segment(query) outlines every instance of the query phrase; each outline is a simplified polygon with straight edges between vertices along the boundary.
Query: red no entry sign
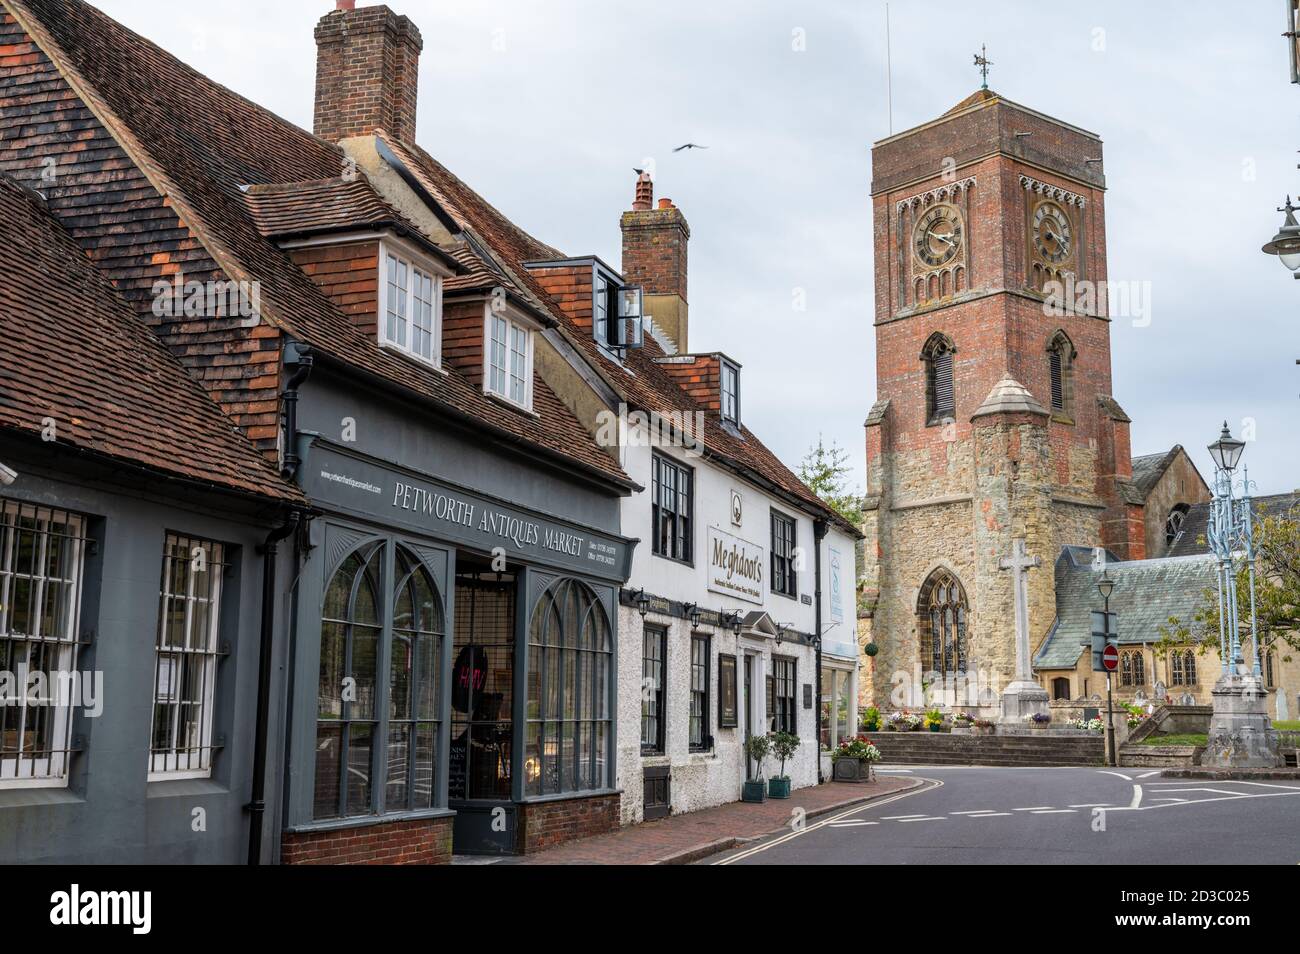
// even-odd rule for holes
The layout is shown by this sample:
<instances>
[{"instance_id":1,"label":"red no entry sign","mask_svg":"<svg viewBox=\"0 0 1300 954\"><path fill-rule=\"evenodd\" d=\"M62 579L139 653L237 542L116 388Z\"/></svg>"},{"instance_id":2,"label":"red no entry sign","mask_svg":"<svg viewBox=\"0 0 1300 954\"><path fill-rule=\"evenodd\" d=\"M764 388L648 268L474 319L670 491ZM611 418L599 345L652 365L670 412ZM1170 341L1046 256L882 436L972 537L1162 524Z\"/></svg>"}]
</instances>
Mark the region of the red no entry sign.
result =
<instances>
[{"instance_id":1,"label":"red no entry sign","mask_svg":"<svg viewBox=\"0 0 1300 954\"><path fill-rule=\"evenodd\" d=\"M1113 671L1117 669L1119 660L1119 656L1117 648L1113 645L1108 644L1103 650L1101 655L1102 663L1106 670Z\"/></svg>"}]
</instances>

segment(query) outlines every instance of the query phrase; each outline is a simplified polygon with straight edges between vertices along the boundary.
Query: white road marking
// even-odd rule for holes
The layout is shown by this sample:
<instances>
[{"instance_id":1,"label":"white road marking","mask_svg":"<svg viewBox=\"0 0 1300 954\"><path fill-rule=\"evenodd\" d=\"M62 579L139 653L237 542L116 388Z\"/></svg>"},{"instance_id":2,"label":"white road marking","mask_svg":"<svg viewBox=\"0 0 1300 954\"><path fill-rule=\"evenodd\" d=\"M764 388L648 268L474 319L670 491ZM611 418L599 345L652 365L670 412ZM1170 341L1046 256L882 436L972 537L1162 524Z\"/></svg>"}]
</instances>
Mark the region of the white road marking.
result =
<instances>
[{"instance_id":1,"label":"white road marking","mask_svg":"<svg viewBox=\"0 0 1300 954\"><path fill-rule=\"evenodd\" d=\"M1153 799L1153 801L1182 802L1186 802L1187 799L1170 796L1158 796Z\"/></svg>"},{"instance_id":2,"label":"white road marking","mask_svg":"<svg viewBox=\"0 0 1300 954\"><path fill-rule=\"evenodd\" d=\"M1238 780L1239 784L1253 785L1262 787L1283 789L1293 791L1300 791L1300 786L1250 781L1246 780Z\"/></svg>"},{"instance_id":3,"label":"white road marking","mask_svg":"<svg viewBox=\"0 0 1300 954\"><path fill-rule=\"evenodd\" d=\"M1133 781L1132 777L1123 773L1109 770L1097 770L1102 774L1110 774L1124 779L1128 781Z\"/></svg>"},{"instance_id":4,"label":"white road marking","mask_svg":"<svg viewBox=\"0 0 1300 954\"><path fill-rule=\"evenodd\" d=\"M1030 813L1037 814L1069 813L1074 813L1074 809L1045 809L1035 810Z\"/></svg>"},{"instance_id":5,"label":"white road marking","mask_svg":"<svg viewBox=\"0 0 1300 954\"><path fill-rule=\"evenodd\" d=\"M974 818L997 817L1011 817L1013 813L1007 812L990 812L984 814L970 815L967 817Z\"/></svg>"},{"instance_id":6,"label":"white road marking","mask_svg":"<svg viewBox=\"0 0 1300 954\"><path fill-rule=\"evenodd\" d=\"M962 811L956 811L949 813L953 815L971 815L988 813L994 810L964 810Z\"/></svg>"},{"instance_id":7,"label":"white road marking","mask_svg":"<svg viewBox=\"0 0 1300 954\"><path fill-rule=\"evenodd\" d=\"M939 820L946 820L941 816L932 816L930 817L923 816L919 817L911 817L899 819L900 823L904 823Z\"/></svg>"},{"instance_id":8,"label":"white road marking","mask_svg":"<svg viewBox=\"0 0 1300 954\"><path fill-rule=\"evenodd\" d=\"M829 827L851 827L876 825L880 822L863 820L845 820L841 821L833 821L828 823Z\"/></svg>"},{"instance_id":9,"label":"white road marking","mask_svg":"<svg viewBox=\"0 0 1300 954\"><path fill-rule=\"evenodd\" d=\"M828 819L823 820L749 849L713 862L712 865L728 865L791 840L868 809L874 809L894 801L942 787L945 782L937 779L922 779L923 784L915 788L888 796L881 799L851 808Z\"/></svg>"},{"instance_id":10,"label":"white road marking","mask_svg":"<svg viewBox=\"0 0 1300 954\"><path fill-rule=\"evenodd\" d=\"M1156 770L1152 771L1149 771L1136 776L1138 778L1145 778L1153 776L1159 774L1160 770Z\"/></svg>"},{"instance_id":11,"label":"white road marking","mask_svg":"<svg viewBox=\"0 0 1300 954\"><path fill-rule=\"evenodd\" d=\"M1068 807L1076 809L1084 808L1109 807L1112 803L1086 803L1071 805Z\"/></svg>"},{"instance_id":12,"label":"white road marking","mask_svg":"<svg viewBox=\"0 0 1300 954\"><path fill-rule=\"evenodd\" d=\"M924 814L909 814L911 815L891 816L882 816L880 820L903 820L926 817Z\"/></svg>"},{"instance_id":13,"label":"white road marking","mask_svg":"<svg viewBox=\"0 0 1300 954\"><path fill-rule=\"evenodd\" d=\"M1012 811L1025 812L1035 812L1039 811L1050 810L1053 806L1037 806L1033 807L1016 808Z\"/></svg>"}]
</instances>

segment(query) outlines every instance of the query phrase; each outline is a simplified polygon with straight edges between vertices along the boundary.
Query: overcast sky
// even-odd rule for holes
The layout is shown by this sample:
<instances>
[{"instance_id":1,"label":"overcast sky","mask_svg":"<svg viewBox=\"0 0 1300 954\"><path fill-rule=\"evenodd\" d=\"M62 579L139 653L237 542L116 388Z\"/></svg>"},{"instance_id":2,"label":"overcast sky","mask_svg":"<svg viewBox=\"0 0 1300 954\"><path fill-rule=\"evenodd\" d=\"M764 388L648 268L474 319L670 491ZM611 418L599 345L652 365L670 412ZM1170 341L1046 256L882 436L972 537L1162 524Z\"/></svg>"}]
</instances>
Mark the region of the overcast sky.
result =
<instances>
[{"instance_id":1,"label":"overcast sky","mask_svg":"<svg viewBox=\"0 0 1300 954\"><path fill-rule=\"evenodd\" d=\"M795 466L819 432L851 452L856 482L863 481L862 422L875 397L869 145L889 133L884 0L653 0L395 0L389 5L413 18L424 34L418 119L420 143L528 231L571 254L594 253L618 266L618 215L632 201L633 167L653 160L659 195L672 197L690 221L691 349L725 351L744 364L745 421L788 463ZM893 131L931 120L979 86L971 55L985 42L993 63L989 86L1013 100L1101 134L1105 144L1110 278L1151 284L1150 324L1117 319L1112 326L1115 395L1131 417L1135 455L1185 445L1208 477L1207 445L1223 420L1255 437L1245 458L1263 494L1296 488L1300 338L1300 284L1258 249L1276 231L1283 194L1300 190L1300 88L1288 83L1280 0L1050 3L1027 0L892 1ZM312 124L315 19L333 7L329 0L230 0L181 4L170 0L95 0L98 6L206 74L308 129ZM689 140L710 148L673 154L671 148ZM796 289L806 294L806 311L795 310Z\"/></svg>"}]
</instances>

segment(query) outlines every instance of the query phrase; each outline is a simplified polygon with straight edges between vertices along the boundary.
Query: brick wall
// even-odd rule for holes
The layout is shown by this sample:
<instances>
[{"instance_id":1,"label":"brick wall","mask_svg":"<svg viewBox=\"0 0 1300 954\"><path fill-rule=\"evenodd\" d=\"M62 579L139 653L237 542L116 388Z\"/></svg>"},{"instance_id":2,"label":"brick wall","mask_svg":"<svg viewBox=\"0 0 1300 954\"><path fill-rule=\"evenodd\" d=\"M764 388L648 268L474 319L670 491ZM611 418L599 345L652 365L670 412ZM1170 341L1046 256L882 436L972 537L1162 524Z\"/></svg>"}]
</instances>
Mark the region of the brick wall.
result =
<instances>
[{"instance_id":1,"label":"brick wall","mask_svg":"<svg viewBox=\"0 0 1300 954\"><path fill-rule=\"evenodd\" d=\"M617 830L620 824L619 797L616 793L585 798L578 798L538 803L522 804L518 806L516 851L526 854L546 849L574 839Z\"/></svg>"},{"instance_id":2,"label":"brick wall","mask_svg":"<svg viewBox=\"0 0 1300 954\"><path fill-rule=\"evenodd\" d=\"M368 134L380 127L407 144L415 144L419 54L423 43L418 29L407 17L394 14L387 6L379 5L351 11L335 10L321 18L314 32L318 49L314 129L317 135L330 141Z\"/></svg>"},{"instance_id":3,"label":"brick wall","mask_svg":"<svg viewBox=\"0 0 1300 954\"><path fill-rule=\"evenodd\" d=\"M444 362L462 372L477 389L483 387L485 303L481 300L444 302L442 355Z\"/></svg>"},{"instance_id":4,"label":"brick wall","mask_svg":"<svg viewBox=\"0 0 1300 954\"><path fill-rule=\"evenodd\" d=\"M445 864L450 862L452 846L452 818L389 821L366 826L284 834L281 846L281 863L288 865L365 864L390 865L425 864Z\"/></svg>"},{"instance_id":5,"label":"brick wall","mask_svg":"<svg viewBox=\"0 0 1300 954\"><path fill-rule=\"evenodd\" d=\"M590 331L593 323L593 298L594 266L590 261L576 264L531 268L530 272L546 292L576 325Z\"/></svg>"}]
</instances>

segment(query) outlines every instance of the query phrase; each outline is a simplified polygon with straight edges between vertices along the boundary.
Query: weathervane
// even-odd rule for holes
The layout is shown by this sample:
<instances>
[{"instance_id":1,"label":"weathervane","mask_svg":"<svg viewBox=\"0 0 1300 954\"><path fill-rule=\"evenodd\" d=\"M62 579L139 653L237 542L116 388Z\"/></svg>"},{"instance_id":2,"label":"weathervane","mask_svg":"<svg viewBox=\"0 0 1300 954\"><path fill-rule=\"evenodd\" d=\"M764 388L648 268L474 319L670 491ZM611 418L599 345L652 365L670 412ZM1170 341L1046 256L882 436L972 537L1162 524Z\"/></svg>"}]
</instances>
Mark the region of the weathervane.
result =
<instances>
[{"instance_id":1,"label":"weathervane","mask_svg":"<svg viewBox=\"0 0 1300 954\"><path fill-rule=\"evenodd\" d=\"M988 86L987 79L989 66L993 65L993 62L987 58L985 45L981 44L981 53L974 56L974 65L980 68L981 75L983 80L981 88L987 90Z\"/></svg>"}]
</instances>

